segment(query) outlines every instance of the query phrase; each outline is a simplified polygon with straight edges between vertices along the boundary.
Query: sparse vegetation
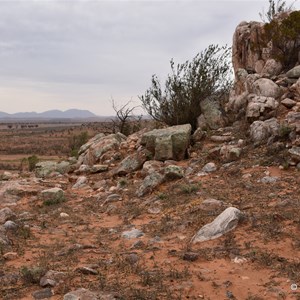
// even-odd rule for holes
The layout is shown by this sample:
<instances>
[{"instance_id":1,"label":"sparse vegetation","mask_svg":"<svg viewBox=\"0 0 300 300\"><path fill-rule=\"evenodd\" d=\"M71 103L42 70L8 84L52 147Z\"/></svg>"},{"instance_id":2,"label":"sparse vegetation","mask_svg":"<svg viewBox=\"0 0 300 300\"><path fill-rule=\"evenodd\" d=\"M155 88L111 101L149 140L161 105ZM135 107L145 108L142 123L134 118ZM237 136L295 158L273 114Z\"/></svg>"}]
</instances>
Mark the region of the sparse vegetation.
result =
<instances>
[{"instance_id":1,"label":"sparse vegetation","mask_svg":"<svg viewBox=\"0 0 300 300\"><path fill-rule=\"evenodd\" d=\"M282 20L278 19L271 19L270 23L266 23L264 27L265 33L263 37L263 42L265 45L271 41L272 43L272 56L283 64L284 69L286 70L294 66L295 63L298 59L298 52L300 44L299 40L300 24L300 11L293 11L286 17Z\"/></svg>"},{"instance_id":2,"label":"sparse vegetation","mask_svg":"<svg viewBox=\"0 0 300 300\"><path fill-rule=\"evenodd\" d=\"M111 120L113 123L113 127L116 129L113 131L117 131L127 136L128 135L133 133L134 132L139 130L141 126L141 122L142 116L138 116L134 115L134 111L140 106L131 106L131 101L129 101L119 108L117 106L113 98L112 101L112 106L116 114L116 118Z\"/></svg>"},{"instance_id":3,"label":"sparse vegetation","mask_svg":"<svg viewBox=\"0 0 300 300\"><path fill-rule=\"evenodd\" d=\"M200 102L209 97L215 101L222 102L227 96L232 85L231 66L230 61L231 49L227 47L221 47L217 45L209 45L206 49L198 54L190 61L175 66L175 62L171 59L171 74L168 75L164 87L161 85L160 81L156 75L152 76L151 87L140 98L145 109L152 118L158 121L166 123L168 125L176 125L190 123L193 129L196 130L197 119L201 113Z\"/></svg>"},{"instance_id":4,"label":"sparse vegetation","mask_svg":"<svg viewBox=\"0 0 300 300\"><path fill-rule=\"evenodd\" d=\"M22 266L20 270L20 273L23 279L26 284L38 284L42 276L46 273L45 269L44 269L40 267L34 267L30 268L26 266Z\"/></svg>"},{"instance_id":5,"label":"sparse vegetation","mask_svg":"<svg viewBox=\"0 0 300 300\"><path fill-rule=\"evenodd\" d=\"M293 10L293 4L292 4L288 6L286 2L287 1L280 0L274 1L276 0L268 0L269 4L268 9L265 13L264 11L258 14L263 22L271 22L277 14L279 14L285 12L289 12Z\"/></svg>"},{"instance_id":6,"label":"sparse vegetation","mask_svg":"<svg viewBox=\"0 0 300 300\"><path fill-rule=\"evenodd\" d=\"M70 153L71 156L78 157L78 152L81 146L87 142L88 140L88 135L87 131L84 131L79 134L73 135L69 140L69 146L71 150Z\"/></svg>"}]
</instances>

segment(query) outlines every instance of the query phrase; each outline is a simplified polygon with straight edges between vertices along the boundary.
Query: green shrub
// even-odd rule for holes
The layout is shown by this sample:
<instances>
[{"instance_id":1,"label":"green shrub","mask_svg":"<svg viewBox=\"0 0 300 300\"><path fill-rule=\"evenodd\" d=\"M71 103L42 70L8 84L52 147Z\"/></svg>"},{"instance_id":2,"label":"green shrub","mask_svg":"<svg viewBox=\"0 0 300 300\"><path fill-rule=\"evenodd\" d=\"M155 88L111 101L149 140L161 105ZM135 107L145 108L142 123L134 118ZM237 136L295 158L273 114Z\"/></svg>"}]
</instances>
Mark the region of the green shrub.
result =
<instances>
[{"instance_id":1,"label":"green shrub","mask_svg":"<svg viewBox=\"0 0 300 300\"><path fill-rule=\"evenodd\" d=\"M284 19L282 21L278 19L273 19L271 22L264 25L263 46L267 46L270 41L272 42L272 51L271 55L277 60L281 62L285 70L287 70L294 66L298 59L298 56L300 44L299 40L300 36L300 11L293 11Z\"/></svg>"},{"instance_id":2,"label":"green shrub","mask_svg":"<svg viewBox=\"0 0 300 300\"><path fill-rule=\"evenodd\" d=\"M79 133L81 134L74 135L71 137L70 137L69 141L70 155L75 157L78 158L78 152L81 146L87 142L89 138L88 134L89 133L85 131L83 132Z\"/></svg>"},{"instance_id":3,"label":"green shrub","mask_svg":"<svg viewBox=\"0 0 300 300\"><path fill-rule=\"evenodd\" d=\"M190 194L198 192L201 186L201 184L199 183L195 184L183 184L179 186L182 193L186 194Z\"/></svg>"},{"instance_id":4,"label":"green shrub","mask_svg":"<svg viewBox=\"0 0 300 300\"><path fill-rule=\"evenodd\" d=\"M35 155L33 155L27 158L29 169L29 171L33 171L35 169L36 165L39 161L39 158Z\"/></svg>"},{"instance_id":5,"label":"green shrub","mask_svg":"<svg viewBox=\"0 0 300 300\"><path fill-rule=\"evenodd\" d=\"M276 0L268 0L269 4L269 5L268 9L266 13L264 11L261 13L259 13L260 17L263 20L261 21L267 22L266 19L270 22L274 19L275 15L280 13L285 12L292 11L293 9L293 4L289 6L287 6L286 1L281 0L277 0L277 2L274 1Z\"/></svg>"},{"instance_id":6,"label":"green shrub","mask_svg":"<svg viewBox=\"0 0 300 300\"><path fill-rule=\"evenodd\" d=\"M29 268L26 266L22 266L20 270L20 273L25 283L30 284L35 284L39 283L40 279L46 272L44 269L39 267Z\"/></svg>"},{"instance_id":7,"label":"green shrub","mask_svg":"<svg viewBox=\"0 0 300 300\"><path fill-rule=\"evenodd\" d=\"M157 121L163 122L170 126L191 123L193 130L197 127L197 119L201 113L200 102L208 97L221 101L228 96L229 91L232 85L231 66L230 60L231 56L231 49L226 47L220 47L217 45L211 45L195 56L191 62L187 61L176 66L172 59L170 63L172 72L168 76L165 83L165 87L163 88L157 76L153 74L151 87L143 95L139 97L143 106L150 116Z\"/></svg>"}]
</instances>

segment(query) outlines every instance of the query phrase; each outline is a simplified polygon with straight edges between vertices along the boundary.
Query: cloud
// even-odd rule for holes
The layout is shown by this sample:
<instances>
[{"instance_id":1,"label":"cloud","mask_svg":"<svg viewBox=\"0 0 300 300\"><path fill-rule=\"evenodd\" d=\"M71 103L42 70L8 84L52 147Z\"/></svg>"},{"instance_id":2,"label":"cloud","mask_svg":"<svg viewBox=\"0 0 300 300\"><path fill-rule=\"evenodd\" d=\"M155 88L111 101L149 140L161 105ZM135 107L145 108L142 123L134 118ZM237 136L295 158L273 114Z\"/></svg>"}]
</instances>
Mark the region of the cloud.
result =
<instances>
[{"instance_id":1,"label":"cloud","mask_svg":"<svg viewBox=\"0 0 300 300\"><path fill-rule=\"evenodd\" d=\"M71 0L67 1L19 0L21 1L0 1L0 81L8 87L1 95L11 103L5 105L0 101L0 110L14 111L25 101L29 110L34 110L39 102L38 108L58 108L69 105L73 107L88 104L91 110L99 114L112 111L107 102L111 96L117 97L122 101L127 101L129 97L135 97L147 88L152 74L157 74L163 78L169 71L169 60L173 57L177 63L189 59L212 43L230 44L235 27L243 20L259 19L259 13L267 1L228 1L224 0L214 1L107 1ZM26 84L33 91L25 98L23 93ZM51 103L51 96L58 100ZM87 101L85 95L94 100Z\"/></svg>"}]
</instances>

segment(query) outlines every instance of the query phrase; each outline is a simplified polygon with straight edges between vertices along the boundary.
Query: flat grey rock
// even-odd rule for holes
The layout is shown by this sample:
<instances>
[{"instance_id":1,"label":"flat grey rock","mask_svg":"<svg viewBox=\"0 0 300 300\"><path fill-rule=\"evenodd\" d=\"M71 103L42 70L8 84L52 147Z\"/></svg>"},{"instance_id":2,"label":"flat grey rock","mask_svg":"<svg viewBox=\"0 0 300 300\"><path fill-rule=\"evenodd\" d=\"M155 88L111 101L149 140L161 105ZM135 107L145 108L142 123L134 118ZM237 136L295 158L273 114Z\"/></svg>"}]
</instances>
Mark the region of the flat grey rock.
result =
<instances>
[{"instance_id":1,"label":"flat grey rock","mask_svg":"<svg viewBox=\"0 0 300 300\"><path fill-rule=\"evenodd\" d=\"M234 229L237 225L240 218L242 214L241 211L234 207L230 207L225 210L212 222L203 226L196 234L192 239L191 242L193 243L202 242L218 238L225 234L226 233Z\"/></svg>"}]
</instances>

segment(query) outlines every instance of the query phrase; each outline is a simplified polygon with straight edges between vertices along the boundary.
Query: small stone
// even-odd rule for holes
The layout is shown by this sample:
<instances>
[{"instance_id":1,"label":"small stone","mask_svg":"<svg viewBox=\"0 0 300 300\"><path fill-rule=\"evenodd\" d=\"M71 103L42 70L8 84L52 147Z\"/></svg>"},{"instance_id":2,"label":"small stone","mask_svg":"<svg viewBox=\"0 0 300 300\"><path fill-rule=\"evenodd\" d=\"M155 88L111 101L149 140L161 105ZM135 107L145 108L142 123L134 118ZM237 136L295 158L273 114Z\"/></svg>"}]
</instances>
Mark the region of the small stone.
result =
<instances>
[{"instance_id":1,"label":"small stone","mask_svg":"<svg viewBox=\"0 0 300 300\"><path fill-rule=\"evenodd\" d=\"M60 212L60 217L63 218L67 218L70 216L66 213L62 212L61 214Z\"/></svg>"},{"instance_id":2,"label":"small stone","mask_svg":"<svg viewBox=\"0 0 300 300\"><path fill-rule=\"evenodd\" d=\"M288 108L291 108L295 106L297 102L291 99L287 98L285 98L285 99L281 101L281 104Z\"/></svg>"},{"instance_id":3,"label":"small stone","mask_svg":"<svg viewBox=\"0 0 300 300\"><path fill-rule=\"evenodd\" d=\"M118 194L113 194L109 195L106 199L106 202L112 202L121 200L121 196Z\"/></svg>"},{"instance_id":4,"label":"small stone","mask_svg":"<svg viewBox=\"0 0 300 300\"><path fill-rule=\"evenodd\" d=\"M108 171L108 165L94 165L90 168L90 172L93 173L99 173Z\"/></svg>"},{"instance_id":5,"label":"small stone","mask_svg":"<svg viewBox=\"0 0 300 300\"><path fill-rule=\"evenodd\" d=\"M5 260L13 260L17 258L18 256L19 255L15 252L8 252L4 254L3 257Z\"/></svg>"},{"instance_id":6,"label":"small stone","mask_svg":"<svg viewBox=\"0 0 300 300\"><path fill-rule=\"evenodd\" d=\"M79 267L75 270L78 272L86 275L97 275L98 273L98 271L94 270L94 269L87 266L82 266L84 267Z\"/></svg>"},{"instance_id":7,"label":"small stone","mask_svg":"<svg viewBox=\"0 0 300 300\"><path fill-rule=\"evenodd\" d=\"M122 237L128 239L138 238L143 236L144 234L141 230L137 229L133 228L135 229L129 230L131 231L126 231L122 233Z\"/></svg>"},{"instance_id":8,"label":"small stone","mask_svg":"<svg viewBox=\"0 0 300 300\"><path fill-rule=\"evenodd\" d=\"M157 207L152 207L154 208L149 208L148 211L148 213L153 214L159 214L161 211L161 209Z\"/></svg>"},{"instance_id":9,"label":"small stone","mask_svg":"<svg viewBox=\"0 0 300 300\"><path fill-rule=\"evenodd\" d=\"M44 277L40 279L40 286L43 287L53 287L57 285L57 282L54 280L47 278Z\"/></svg>"},{"instance_id":10,"label":"small stone","mask_svg":"<svg viewBox=\"0 0 300 300\"><path fill-rule=\"evenodd\" d=\"M10 208L6 207L0 210L0 224L3 224L4 223L15 215Z\"/></svg>"},{"instance_id":11,"label":"small stone","mask_svg":"<svg viewBox=\"0 0 300 300\"><path fill-rule=\"evenodd\" d=\"M218 200L214 199L205 199L201 204L200 206L202 210L209 211L211 211L222 208L225 205L223 201Z\"/></svg>"},{"instance_id":12,"label":"small stone","mask_svg":"<svg viewBox=\"0 0 300 300\"><path fill-rule=\"evenodd\" d=\"M117 187L113 186L109 188L109 192L115 192L119 189Z\"/></svg>"},{"instance_id":13,"label":"small stone","mask_svg":"<svg viewBox=\"0 0 300 300\"><path fill-rule=\"evenodd\" d=\"M53 292L52 292L51 288L46 288L41 290L35 291L33 294L32 292L32 296L35 298L33 299L44 299L49 298L53 296Z\"/></svg>"},{"instance_id":14,"label":"small stone","mask_svg":"<svg viewBox=\"0 0 300 300\"><path fill-rule=\"evenodd\" d=\"M247 262L247 259L243 257L235 257L232 261L233 263L240 264Z\"/></svg>"},{"instance_id":15,"label":"small stone","mask_svg":"<svg viewBox=\"0 0 300 300\"><path fill-rule=\"evenodd\" d=\"M66 277L66 273L62 272L55 271L53 270L49 270L40 280L40 286L45 287L52 287L56 286L58 282L62 280Z\"/></svg>"},{"instance_id":16,"label":"small stone","mask_svg":"<svg viewBox=\"0 0 300 300\"><path fill-rule=\"evenodd\" d=\"M83 288L77 289L79 290L68 292L70 293L65 294L63 300L114 300L117 298L113 296L114 295L108 293L100 292L95 293Z\"/></svg>"},{"instance_id":17,"label":"small stone","mask_svg":"<svg viewBox=\"0 0 300 300\"><path fill-rule=\"evenodd\" d=\"M135 253L131 253L125 257L125 260L132 265L136 264L139 260L139 258L137 254Z\"/></svg>"},{"instance_id":18,"label":"small stone","mask_svg":"<svg viewBox=\"0 0 300 300\"><path fill-rule=\"evenodd\" d=\"M199 258L199 254L194 252L186 252L185 254L184 252L183 259L183 260L190 261L192 262L197 260Z\"/></svg>"},{"instance_id":19,"label":"small stone","mask_svg":"<svg viewBox=\"0 0 300 300\"><path fill-rule=\"evenodd\" d=\"M14 230L18 228L18 226L15 222L11 221L6 221L3 226L5 226L3 227L7 230Z\"/></svg>"},{"instance_id":20,"label":"small stone","mask_svg":"<svg viewBox=\"0 0 300 300\"><path fill-rule=\"evenodd\" d=\"M278 177L268 176L263 177L260 181L259 179L258 182L265 183L275 183L278 179Z\"/></svg>"},{"instance_id":21,"label":"small stone","mask_svg":"<svg viewBox=\"0 0 300 300\"><path fill-rule=\"evenodd\" d=\"M79 189L84 187L87 186L87 177L83 176L82 176L78 177L78 178L76 182L72 187L72 189Z\"/></svg>"},{"instance_id":22,"label":"small stone","mask_svg":"<svg viewBox=\"0 0 300 300\"><path fill-rule=\"evenodd\" d=\"M209 173L213 172L217 170L217 168L215 164L216 163L211 162L209 163L207 163L202 169L203 172Z\"/></svg>"},{"instance_id":23,"label":"small stone","mask_svg":"<svg viewBox=\"0 0 300 300\"><path fill-rule=\"evenodd\" d=\"M54 187L56 188L52 188L45 190L44 189L41 193L42 199L44 200L44 204L50 205L52 204L56 204L64 201L65 199L63 190L60 188Z\"/></svg>"},{"instance_id":24,"label":"small stone","mask_svg":"<svg viewBox=\"0 0 300 300\"><path fill-rule=\"evenodd\" d=\"M143 241L139 240L134 243L133 244L131 247L131 249L140 249L144 247L145 245Z\"/></svg>"},{"instance_id":25,"label":"small stone","mask_svg":"<svg viewBox=\"0 0 300 300\"><path fill-rule=\"evenodd\" d=\"M170 165L165 168L165 178L169 180L179 179L183 177L184 175L183 169L179 166L175 165Z\"/></svg>"}]
</instances>

